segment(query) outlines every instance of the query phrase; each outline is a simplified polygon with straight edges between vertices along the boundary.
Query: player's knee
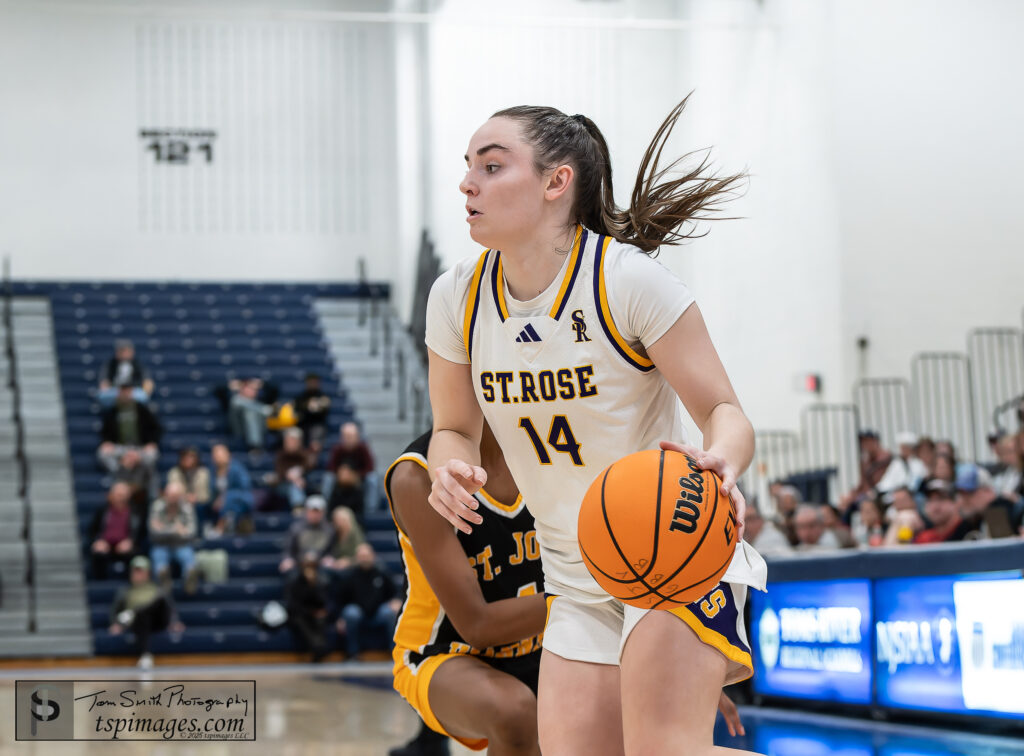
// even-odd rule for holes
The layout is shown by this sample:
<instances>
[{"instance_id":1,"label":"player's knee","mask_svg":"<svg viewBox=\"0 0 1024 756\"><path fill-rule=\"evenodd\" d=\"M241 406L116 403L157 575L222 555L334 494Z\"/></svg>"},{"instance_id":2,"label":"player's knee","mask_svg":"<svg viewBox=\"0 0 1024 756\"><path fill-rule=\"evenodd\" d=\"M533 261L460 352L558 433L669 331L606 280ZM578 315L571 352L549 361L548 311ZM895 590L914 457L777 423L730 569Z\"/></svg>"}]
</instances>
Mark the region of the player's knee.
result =
<instances>
[{"instance_id":1,"label":"player's knee","mask_svg":"<svg viewBox=\"0 0 1024 756\"><path fill-rule=\"evenodd\" d=\"M537 718L537 705L535 696L527 687L520 685L512 691L503 691L504 698L492 718L490 738L511 749L525 749L536 745L538 741Z\"/></svg>"}]
</instances>

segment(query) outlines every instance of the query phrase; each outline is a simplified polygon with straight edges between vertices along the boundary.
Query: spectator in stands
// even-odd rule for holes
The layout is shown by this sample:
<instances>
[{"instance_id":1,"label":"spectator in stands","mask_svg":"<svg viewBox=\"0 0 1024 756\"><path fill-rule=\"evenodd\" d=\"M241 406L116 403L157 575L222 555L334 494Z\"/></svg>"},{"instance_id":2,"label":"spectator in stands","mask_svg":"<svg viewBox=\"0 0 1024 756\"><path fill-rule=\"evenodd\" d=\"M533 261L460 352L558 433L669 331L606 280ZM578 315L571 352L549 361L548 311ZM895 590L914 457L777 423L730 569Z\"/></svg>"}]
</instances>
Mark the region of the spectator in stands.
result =
<instances>
[{"instance_id":1,"label":"spectator in stands","mask_svg":"<svg viewBox=\"0 0 1024 756\"><path fill-rule=\"evenodd\" d=\"M175 482L168 482L161 497L154 502L149 520L149 535L151 543L150 555L157 578L168 591L171 581L171 560L177 562L185 582L185 591L191 595L197 590L199 573L196 567L196 555L192 544L198 533L196 517L193 507L187 500L184 486Z\"/></svg>"},{"instance_id":2,"label":"spectator in stands","mask_svg":"<svg viewBox=\"0 0 1024 756\"><path fill-rule=\"evenodd\" d=\"M112 476L114 481L127 483L132 489L131 499L133 507L145 517L151 500L157 493L156 488L157 476L153 470L143 464L140 452L134 448L129 448L124 451L119 460L117 469Z\"/></svg>"},{"instance_id":3,"label":"spectator in stands","mask_svg":"<svg viewBox=\"0 0 1024 756\"><path fill-rule=\"evenodd\" d=\"M275 477L277 494L286 500L290 508L295 509L301 507L306 500L308 487L307 480L308 473L316 467L316 453L303 447L303 431L294 427L285 429L283 433L283 443L275 458Z\"/></svg>"},{"instance_id":4,"label":"spectator in stands","mask_svg":"<svg viewBox=\"0 0 1024 756\"><path fill-rule=\"evenodd\" d=\"M883 545L889 545L908 544L912 542L916 534L923 530L925 526L920 507L914 493L905 487L901 487L880 497L881 504L886 507L885 516L888 525Z\"/></svg>"},{"instance_id":5,"label":"spectator in stands","mask_svg":"<svg viewBox=\"0 0 1024 756\"><path fill-rule=\"evenodd\" d=\"M798 541L796 550L802 552L820 552L838 550L840 546L834 533L826 528L825 520L820 507L812 504L800 504L793 517L794 527Z\"/></svg>"},{"instance_id":6,"label":"spectator in stands","mask_svg":"<svg viewBox=\"0 0 1024 756\"><path fill-rule=\"evenodd\" d=\"M842 519L837 508L829 504L824 504L819 506L819 511L826 529L826 533L831 533L838 544L840 548L851 548L856 547L857 543L848 525Z\"/></svg>"},{"instance_id":7,"label":"spectator in stands","mask_svg":"<svg viewBox=\"0 0 1024 756\"><path fill-rule=\"evenodd\" d=\"M151 476L155 475L155 467L159 452L158 447L162 432L159 421L147 405L138 403L133 396L133 383L123 383L119 385L116 404L103 413L101 431L101 443L97 451L98 460L102 467L112 474L117 472L122 455L129 450L138 450L142 464L149 470Z\"/></svg>"},{"instance_id":8,"label":"spectator in stands","mask_svg":"<svg viewBox=\"0 0 1024 756\"><path fill-rule=\"evenodd\" d=\"M125 483L114 483L108 492L107 505L96 512L90 525L89 535L92 575L94 579L103 580L108 577L108 567L111 562L127 563L134 554L141 539L142 518L130 506L131 488Z\"/></svg>"},{"instance_id":9,"label":"spectator in stands","mask_svg":"<svg viewBox=\"0 0 1024 756\"><path fill-rule=\"evenodd\" d=\"M1022 516L1024 516L1024 504L1017 498L1003 495L995 489L992 478L985 469L972 463L962 463L957 467L956 485L962 517L985 538L999 538L1013 536L1020 532Z\"/></svg>"},{"instance_id":10,"label":"spectator in stands","mask_svg":"<svg viewBox=\"0 0 1024 756\"><path fill-rule=\"evenodd\" d=\"M309 553L315 554L318 562L325 566L333 561L331 554L337 537L334 527L326 519L326 503L322 496L314 495L306 499L304 516L292 524L289 531L282 559L278 569L282 573L290 573L296 569L302 556Z\"/></svg>"},{"instance_id":11,"label":"spectator in stands","mask_svg":"<svg viewBox=\"0 0 1024 756\"><path fill-rule=\"evenodd\" d=\"M779 528L789 541L791 546L795 546L798 542L793 523L793 518L797 508L802 502L802 496L798 488L791 485L776 483L769 488L775 502Z\"/></svg>"},{"instance_id":12,"label":"spectator in stands","mask_svg":"<svg viewBox=\"0 0 1024 756\"><path fill-rule=\"evenodd\" d=\"M336 534L334 544L328 555L330 561L325 561L325 566L334 570L342 570L350 567L358 546L366 541L365 536L352 510L346 507L339 507L331 511L331 518Z\"/></svg>"},{"instance_id":13,"label":"spectator in stands","mask_svg":"<svg viewBox=\"0 0 1024 756\"><path fill-rule=\"evenodd\" d=\"M954 465L955 467L956 455L955 448L953 442L949 440L940 440L936 442L935 449L937 455L945 455L954 461Z\"/></svg>"},{"instance_id":14,"label":"spectator in stands","mask_svg":"<svg viewBox=\"0 0 1024 756\"><path fill-rule=\"evenodd\" d=\"M860 449L860 479L856 487L841 498L839 507L841 511L845 512L854 504L875 488L892 462L892 455L881 446L878 434L874 430L864 429L858 435L858 441Z\"/></svg>"},{"instance_id":15,"label":"spectator in stands","mask_svg":"<svg viewBox=\"0 0 1024 756\"><path fill-rule=\"evenodd\" d=\"M361 637L364 632L375 630L382 632L389 639L393 636L395 621L402 602L397 597L394 583L377 563L375 552L369 542L357 546L354 568L343 573L338 582L336 601L341 610L341 616L337 623L337 631L346 635L346 650L349 658L356 658L362 649Z\"/></svg>"},{"instance_id":16,"label":"spectator in stands","mask_svg":"<svg viewBox=\"0 0 1024 756\"><path fill-rule=\"evenodd\" d=\"M231 396L228 413L228 424L232 434L236 437L244 441L250 451L263 450L267 418L273 414L273 406L260 401L259 396L261 385L260 379L250 378L238 383L236 392Z\"/></svg>"},{"instance_id":17,"label":"spectator in stands","mask_svg":"<svg viewBox=\"0 0 1024 756\"><path fill-rule=\"evenodd\" d=\"M934 474L934 468L936 452L935 442L929 437L924 436L920 437L914 451L915 455L922 463L928 471L929 476Z\"/></svg>"},{"instance_id":18,"label":"spectator in stands","mask_svg":"<svg viewBox=\"0 0 1024 756\"><path fill-rule=\"evenodd\" d=\"M365 506L365 498L358 473L345 461L337 469L334 480L334 485L330 487L329 504L329 511L334 512L338 507L350 509L359 521L363 521Z\"/></svg>"},{"instance_id":19,"label":"spectator in stands","mask_svg":"<svg viewBox=\"0 0 1024 756\"><path fill-rule=\"evenodd\" d=\"M118 387L125 383L133 386L133 396L138 403L147 403L153 394L154 384L136 357L133 344L130 340L120 339L115 341L114 354L107 362L99 385L98 400L103 407L113 406L118 394Z\"/></svg>"},{"instance_id":20,"label":"spectator in stands","mask_svg":"<svg viewBox=\"0 0 1024 756\"><path fill-rule=\"evenodd\" d=\"M943 451L939 451L936 455L935 465L932 477L942 480L948 483L953 483L955 480L956 461L954 456Z\"/></svg>"},{"instance_id":21,"label":"spectator in stands","mask_svg":"<svg viewBox=\"0 0 1024 756\"><path fill-rule=\"evenodd\" d=\"M858 546L863 547L876 547L884 544L886 531L884 508L876 495L868 495L861 500L859 509L853 514L851 531Z\"/></svg>"},{"instance_id":22,"label":"spectator in stands","mask_svg":"<svg viewBox=\"0 0 1024 756\"><path fill-rule=\"evenodd\" d=\"M923 480L928 477L930 473L927 467L916 455L916 448L919 440L915 433L905 431L897 434L896 438L899 450L898 454L893 457L883 476L875 486L875 490L883 494L901 487L906 487L912 490L918 488Z\"/></svg>"},{"instance_id":23,"label":"spectator in stands","mask_svg":"<svg viewBox=\"0 0 1024 756\"><path fill-rule=\"evenodd\" d=\"M214 497L211 508L215 524L212 531L216 536L231 532L246 532L253 505L253 496L251 478L246 468L241 462L234 460L228 447L223 444L215 444L210 451L213 464Z\"/></svg>"},{"instance_id":24,"label":"spectator in stands","mask_svg":"<svg viewBox=\"0 0 1024 756\"><path fill-rule=\"evenodd\" d=\"M184 632L184 625L178 620L176 610L170 596L163 592L151 579L149 559L140 555L131 560L130 583L119 591L111 607L109 631L113 636L129 630L135 635L140 655L138 666L147 670L153 667L153 658L150 649L151 636L166 629L174 633Z\"/></svg>"},{"instance_id":25,"label":"spectator in stands","mask_svg":"<svg viewBox=\"0 0 1024 756\"><path fill-rule=\"evenodd\" d=\"M912 538L915 544L938 543L965 540L974 530L971 524L962 517L956 499L954 486L942 478L934 477L924 482L923 489L926 497L925 506L925 514L931 526L920 531Z\"/></svg>"},{"instance_id":26,"label":"spectator in stands","mask_svg":"<svg viewBox=\"0 0 1024 756\"><path fill-rule=\"evenodd\" d=\"M325 486L324 495L330 497L330 491L337 479L337 469L346 463L358 476L358 484L363 492L365 504L363 510L368 511L375 511L379 504L379 487L373 455L368 446L362 438L357 423L347 422L341 426L339 443L332 448L328 464L329 475L325 480L331 487Z\"/></svg>"},{"instance_id":27,"label":"spectator in stands","mask_svg":"<svg viewBox=\"0 0 1024 756\"><path fill-rule=\"evenodd\" d=\"M185 492L185 498L194 508L197 514L211 501L211 485L210 470L201 464L199 452L196 447L188 447L180 451L177 465L168 472L167 482L181 485Z\"/></svg>"},{"instance_id":28,"label":"spectator in stands","mask_svg":"<svg viewBox=\"0 0 1024 756\"><path fill-rule=\"evenodd\" d=\"M1002 434L995 443L995 452L998 462L998 466L994 473L992 480L992 487L998 495L1018 502L1024 494L1024 455L1019 448L1017 436L1010 434Z\"/></svg>"},{"instance_id":29,"label":"spectator in stands","mask_svg":"<svg viewBox=\"0 0 1024 756\"><path fill-rule=\"evenodd\" d=\"M294 399L294 408L297 420L297 424L304 434L304 444L318 455L322 449L327 432L327 425L331 402L330 397L322 391L320 375L314 373L308 373L305 377L305 389Z\"/></svg>"},{"instance_id":30,"label":"spectator in stands","mask_svg":"<svg viewBox=\"0 0 1024 756\"><path fill-rule=\"evenodd\" d=\"M302 556L301 568L287 582L285 588L285 600L288 617L288 624L300 645L312 652L312 662L319 662L329 654L326 635L328 592L326 580L318 571L318 554L311 552Z\"/></svg>"},{"instance_id":31,"label":"spectator in stands","mask_svg":"<svg viewBox=\"0 0 1024 756\"><path fill-rule=\"evenodd\" d=\"M753 546L763 556L767 558L789 556L794 552L787 536L777 527L773 521L763 518L756 500L748 500L745 521L745 532L744 539Z\"/></svg>"}]
</instances>

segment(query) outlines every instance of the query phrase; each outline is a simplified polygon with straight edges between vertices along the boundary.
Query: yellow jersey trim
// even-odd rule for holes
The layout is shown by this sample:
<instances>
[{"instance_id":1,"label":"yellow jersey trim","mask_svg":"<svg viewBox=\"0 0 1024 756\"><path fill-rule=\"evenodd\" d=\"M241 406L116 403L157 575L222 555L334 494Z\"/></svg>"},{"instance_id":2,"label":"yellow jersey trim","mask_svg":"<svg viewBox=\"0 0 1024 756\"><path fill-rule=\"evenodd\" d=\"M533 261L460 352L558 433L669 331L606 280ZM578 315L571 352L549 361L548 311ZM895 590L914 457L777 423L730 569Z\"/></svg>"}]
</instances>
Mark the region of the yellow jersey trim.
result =
<instances>
[{"instance_id":1,"label":"yellow jersey trim","mask_svg":"<svg viewBox=\"0 0 1024 756\"><path fill-rule=\"evenodd\" d=\"M718 650L728 659L747 668L753 672L751 655L733 644L723 635L707 627L686 607L676 607L668 611L683 620L695 633L702 641Z\"/></svg>"},{"instance_id":2,"label":"yellow jersey trim","mask_svg":"<svg viewBox=\"0 0 1024 756\"><path fill-rule=\"evenodd\" d=\"M405 453L394 460L387 469L384 476L384 487L390 513L398 531L402 537L409 538L399 524L395 516L395 512L390 490L390 476L399 463L406 461L410 461L415 463L429 473L429 469L427 463L419 454Z\"/></svg>"},{"instance_id":3,"label":"yellow jersey trim","mask_svg":"<svg viewBox=\"0 0 1024 756\"><path fill-rule=\"evenodd\" d=\"M614 322L608 302L604 271L604 264L607 258L606 254L607 248L611 241L611 237L604 237L598 262L598 305L601 310L603 324L607 333L628 359L636 363L639 368L651 368L655 365L652 360L639 354L623 339Z\"/></svg>"},{"instance_id":4,"label":"yellow jersey trim","mask_svg":"<svg viewBox=\"0 0 1024 756\"><path fill-rule=\"evenodd\" d=\"M485 489L481 488L476 492L489 503L493 507L504 512L511 513L520 509L522 504L522 495L518 494L515 502L511 505L504 504L500 502L487 493Z\"/></svg>"},{"instance_id":5,"label":"yellow jersey trim","mask_svg":"<svg viewBox=\"0 0 1024 756\"><path fill-rule=\"evenodd\" d=\"M480 257L476 266L468 293L467 307L464 319L463 332L464 344L467 354L471 359L472 338L479 306L480 288L485 263L490 250L486 250Z\"/></svg>"},{"instance_id":6,"label":"yellow jersey trim","mask_svg":"<svg viewBox=\"0 0 1024 756\"><path fill-rule=\"evenodd\" d=\"M583 225L577 225L569 262L558 293L549 314L550 318L557 319L564 307L570 294L575 280L577 276L581 254L581 240L583 236Z\"/></svg>"}]
</instances>

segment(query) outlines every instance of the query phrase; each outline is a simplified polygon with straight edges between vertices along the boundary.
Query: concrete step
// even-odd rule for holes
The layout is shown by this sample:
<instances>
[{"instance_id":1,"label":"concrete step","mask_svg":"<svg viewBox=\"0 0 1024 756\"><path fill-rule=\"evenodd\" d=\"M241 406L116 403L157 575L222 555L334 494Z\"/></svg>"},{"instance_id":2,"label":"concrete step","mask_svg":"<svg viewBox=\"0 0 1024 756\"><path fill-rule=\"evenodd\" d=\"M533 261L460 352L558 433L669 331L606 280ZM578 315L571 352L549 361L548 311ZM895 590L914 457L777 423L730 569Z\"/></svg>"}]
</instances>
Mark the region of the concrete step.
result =
<instances>
[{"instance_id":1,"label":"concrete step","mask_svg":"<svg viewBox=\"0 0 1024 756\"><path fill-rule=\"evenodd\" d=\"M11 304L12 314L21 316L42 315L48 317L50 312L50 305L48 297L17 296L13 298ZM18 328L23 318L17 318L14 322L15 328Z\"/></svg>"},{"instance_id":2,"label":"concrete step","mask_svg":"<svg viewBox=\"0 0 1024 756\"><path fill-rule=\"evenodd\" d=\"M14 638L0 638L0 657L12 658L25 657L75 657L92 655L92 636L89 632L67 633L40 633Z\"/></svg>"},{"instance_id":3,"label":"concrete step","mask_svg":"<svg viewBox=\"0 0 1024 756\"><path fill-rule=\"evenodd\" d=\"M46 609L36 606L36 624L38 631L72 631L89 622L88 614L84 606L75 608ZM24 631L28 623L28 606L8 609L0 610L0 636L19 629Z\"/></svg>"},{"instance_id":4,"label":"concrete step","mask_svg":"<svg viewBox=\"0 0 1024 756\"><path fill-rule=\"evenodd\" d=\"M314 308L321 317L334 316L356 316L361 310L365 309L369 312L370 306L368 301L356 299L317 299L314 304ZM387 307L387 305L378 304L378 312Z\"/></svg>"}]
</instances>

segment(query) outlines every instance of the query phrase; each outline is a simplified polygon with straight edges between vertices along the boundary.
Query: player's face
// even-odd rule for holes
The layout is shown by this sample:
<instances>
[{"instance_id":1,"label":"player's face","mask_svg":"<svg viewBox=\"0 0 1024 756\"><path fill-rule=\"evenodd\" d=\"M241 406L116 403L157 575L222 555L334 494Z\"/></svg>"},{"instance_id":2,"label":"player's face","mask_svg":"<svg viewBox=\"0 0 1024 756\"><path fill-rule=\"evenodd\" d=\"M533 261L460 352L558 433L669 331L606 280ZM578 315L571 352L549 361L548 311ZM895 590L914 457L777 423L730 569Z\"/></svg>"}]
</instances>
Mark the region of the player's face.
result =
<instances>
[{"instance_id":1,"label":"player's face","mask_svg":"<svg viewBox=\"0 0 1024 756\"><path fill-rule=\"evenodd\" d=\"M491 118L471 138L466 154L467 170L459 188L466 197L467 220L472 238L482 246L499 249L512 247L518 240L530 234L539 225L544 207L544 180L535 170L533 162L533 148L523 139L518 122L507 118Z\"/></svg>"}]
</instances>

